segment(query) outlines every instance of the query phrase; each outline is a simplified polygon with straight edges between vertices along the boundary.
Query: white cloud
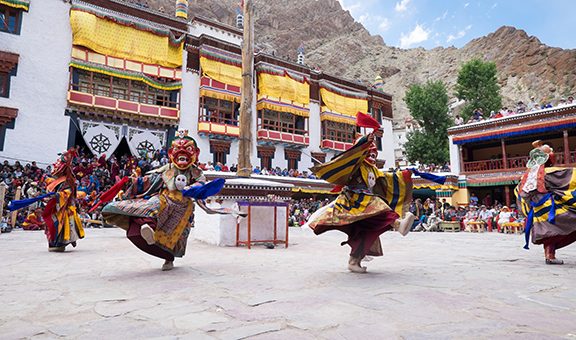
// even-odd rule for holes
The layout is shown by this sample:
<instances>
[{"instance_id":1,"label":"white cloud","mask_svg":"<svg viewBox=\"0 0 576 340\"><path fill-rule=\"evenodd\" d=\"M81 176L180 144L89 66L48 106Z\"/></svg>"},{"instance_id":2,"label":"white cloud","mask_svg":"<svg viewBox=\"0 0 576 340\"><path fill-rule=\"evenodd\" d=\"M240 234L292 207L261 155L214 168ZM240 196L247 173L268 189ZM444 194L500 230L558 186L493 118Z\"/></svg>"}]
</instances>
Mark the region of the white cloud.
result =
<instances>
[{"instance_id":1,"label":"white cloud","mask_svg":"<svg viewBox=\"0 0 576 340\"><path fill-rule=\"evenodd\" d=\"M401 1L396 3L395 8L396 11L399 12L403 12L407 10L407 7L411 0L401 0Z\"/></svg>"},{"instance_id":2,"label":"white cloud","mask_svg":"<svg viewBox=\"0 0 576 340\"><path fill-rule=\"evenodd\" d=\"M453 41L461 38L465 36L468 30L469 31L472 27L472 25L468 25L462 30L457 33L455 34L457 35L451 35L453 34L448 35L446 42L449 43Z\"/></svg>"},{"instance_id":3,"label":"white cloud","mask_svg":"<svg viewBox=\"0 0 576 340\"><path fill-rule=\"evenodd\" d=\"M468 7L470 3L465 3L464 6L464 8Z\"/></svg>"},{"instance_id":4,"label":"white cloud","mask_svg":"<svg viewBox=\"0 0 576 340\"><path fill-rule=\"evenodd\" d=\"M495 9L498 5L498 3L494 3L491 8L491 9Z\"/></svg>"},{"instance_id":5,"label":"white cloud","mask_svg":"<svg viewBox=\"0 0 576 340\"><path fill-rule=\"evenodd\" d=\"M438 17L434 19L435 22L446 19L447 15L448 15L448 11L445 11L442 16Z\"/></svg>"},{"instance_id":6,"label":"white cloud","mask_svg":"<svg viewBox=\"0 0 576 340\"><path fill-rule=\"evenodd\" d=\"M390 22L388 18L383 18L378 26L378 27L381 32L383 32L387 31L390 27Z\"/></svg>"},{"instance_id":7,"label":"white cloud","mask_svg":"<svg viewBox=\"0 0 576 340\"><path fill-rule=\"evenodd\" d=\"M348 0L345 4L344 0L338 0L343 10L348 11L351 13L355 12L356 10L361 9L362 5L362 3L361 1L357 2L348 3L349 1Z\"/></svg>"},{"instance_id":8,"label":"white cloud","mask_svg":"<svg viewBox=\"0 0 576 340\"><path fill-rule=\"evenodd\" d=\"M401 34L400 41L400 48L408 48L413 45L428 40L429 36L431 32L419 24L417 24L413 31L412 31L407 35Z\"/></svg>"}]
</instances>

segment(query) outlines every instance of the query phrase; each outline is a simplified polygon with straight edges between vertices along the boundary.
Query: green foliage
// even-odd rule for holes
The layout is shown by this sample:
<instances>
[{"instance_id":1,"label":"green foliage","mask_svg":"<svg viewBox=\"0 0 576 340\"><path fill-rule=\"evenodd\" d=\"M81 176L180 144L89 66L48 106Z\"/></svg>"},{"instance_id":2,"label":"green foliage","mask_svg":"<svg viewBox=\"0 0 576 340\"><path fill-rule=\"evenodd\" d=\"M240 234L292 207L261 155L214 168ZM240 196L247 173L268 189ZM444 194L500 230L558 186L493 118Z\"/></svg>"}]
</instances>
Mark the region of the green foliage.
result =
<instances>
[{"instance_id":1,"label":"green foliage","mask_svg":"<svg viewBox=\"0 0 576 340\"><path fill-rule=\"evenodd\" d=\"M484 115L488 115L490 111L498 111L502 106L502 99L500 95L500 88L497 81L497 70L495 62L485 62L479 59L473 59L462 65L460 70L455 88L455 93L458 98L466 101L466 104L462 112L462 116L466 122L470 117L474 109L479 108L483 109Z\"/></svg>"},{"instance_id":2,"label":"green foliage","mask_svg":"<svg viewBox=\"0 0 576 340\"><path fill-rule=\"evenodd\" d=\"M445 84L441 81L430 81L423 85L417 84L412 85L408 90L404 99L412 116L422 130L409 133L407 137L408 141L405 145L407 158L411 162L417 161L424 164L442 164L449 160L447 128L454 124L452 119L448 114L448 97Z\"/></svg>"}]
</instances>

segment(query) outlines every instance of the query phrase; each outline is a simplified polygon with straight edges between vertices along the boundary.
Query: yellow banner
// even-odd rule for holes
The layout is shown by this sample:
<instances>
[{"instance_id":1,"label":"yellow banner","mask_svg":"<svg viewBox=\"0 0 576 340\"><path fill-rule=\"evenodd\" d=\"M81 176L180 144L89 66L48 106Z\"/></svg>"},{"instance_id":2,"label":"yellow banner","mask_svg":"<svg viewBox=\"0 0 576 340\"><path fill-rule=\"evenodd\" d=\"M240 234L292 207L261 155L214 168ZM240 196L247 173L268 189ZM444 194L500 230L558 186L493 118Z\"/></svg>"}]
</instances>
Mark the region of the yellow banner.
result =
<instances>
[{"instance_id":1,"label":"yellow banner","mask_svg":"<svg viewBox=\"0 0 576 340\"><path fill-rule=\"evenodd\" d=\"M231 65L221 62L209 59L205 57L200 57L200 64L202 73L212 79L226 84L235 86L240 87L242 86L242 71L240 67L235 66Z\"/></svg>"},{"instance_id":2,"label":"yellow banner","mask_svg":"<svg viewBox=\"0 0 576 340\"><path fill-rule=\"evenodd\" d=\"M0 0L0 5L5 5L12 8L21 9L25 11L28 11L30 5L28 0ZM6 20L8 20L7 17Z\"/></svg>"},{"instance_id":3,"label":"yellow banner","mask_svg":"<svg viewBox=\"0 0 576 340\"><path fill-rule=\"evenodd\" d=\"M277 98L281 101L290 102L294 105L303 107L309 104L310 98L310 87L307 82L301 83L293 79L286 75L284 76L274 75L261 72L258 75L258 83L259 95Z\"/></svg>"},{"instance_id":4,"label":"yellow banner","mask_svg":"<svg viewBox=\"0 0 576 340\"><path fill-rule=\"evenodd\" d=\"M365 99L349 98L330 91L324 88L320 88L321 98L327 108L332 112L352 117L356 117L357 112L367 113L368 109L368 101Z\"/></svg>"},{"instance_id":5,"label":"yellow banner","mask_svg":"<svg viewBox=\"0 0 576 340\"><path fill-rule=\"evenodd\" d=\"M73 44L83 46L101 54L169 67L182 67L183 42L176 46L172 46L169 42L169 36L160 36L149 32L118 24L112 21L100 18L93 14L77 10L71 10L70 15L70 20L73 36Z\"/></svg>"}]
</instances>

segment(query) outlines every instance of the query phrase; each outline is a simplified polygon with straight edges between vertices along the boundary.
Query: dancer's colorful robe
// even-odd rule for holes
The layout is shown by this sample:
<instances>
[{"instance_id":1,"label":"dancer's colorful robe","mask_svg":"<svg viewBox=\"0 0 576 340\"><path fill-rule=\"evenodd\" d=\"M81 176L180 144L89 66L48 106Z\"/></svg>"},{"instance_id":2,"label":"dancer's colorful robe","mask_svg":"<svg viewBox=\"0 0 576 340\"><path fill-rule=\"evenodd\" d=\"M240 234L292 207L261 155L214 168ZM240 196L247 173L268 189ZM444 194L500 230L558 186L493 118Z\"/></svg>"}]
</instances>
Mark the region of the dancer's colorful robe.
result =
<instances>
[{"instance_id":1,"label":"dancer's colorful robe","mask_svg":"<svg viewBox=\"0 0 576 340\"><path fill-rule=\"evenodd\" d=\"M540 165L531 172L530 168L523 176L521 181L516 189L516 194L524 215L527 216L526 225L526 250L528 247L530 235L534 244L542 244L558 249L566 246L576 241L576 173L573 168L547 167Z\"/></svg>"},{"instance_id":2,"label":"dancer's colorful robe","mask_svg":"<svg viewBox=\"0 0 576 340\"><path fill-rule=\"evenodd\" d=\"M315 167L311 169L317 176L329 182L343 187L337 199L315 213L310 218L308 224L316 234L321 234L329 230L340 230L348 235L348 240L342 244L349 244L352 249L350 255L360 259L366 255L381 256L382 252L379 235L391 229L395 221L408 210L411 199L412 187L411 174L409 170L390 173L382 172L372 164L365 161L372 143L368 141L367 137L363 137L350 149L331 161Z\"/></svg>"}]
</instances>

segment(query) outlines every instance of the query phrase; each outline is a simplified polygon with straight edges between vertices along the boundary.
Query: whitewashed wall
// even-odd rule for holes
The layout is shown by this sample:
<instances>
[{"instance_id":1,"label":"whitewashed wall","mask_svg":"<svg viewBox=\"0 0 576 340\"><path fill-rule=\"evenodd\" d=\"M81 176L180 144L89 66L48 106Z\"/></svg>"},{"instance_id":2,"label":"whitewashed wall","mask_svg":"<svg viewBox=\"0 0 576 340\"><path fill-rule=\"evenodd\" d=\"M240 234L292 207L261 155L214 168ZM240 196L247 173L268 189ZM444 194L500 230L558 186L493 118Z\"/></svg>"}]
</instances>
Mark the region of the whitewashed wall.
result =
<instances>
[{"instance_id":1,"label":"whitewashed wall","mask_svg":"<svg viewBox=\"0 0 576 340\"><path fill-rule=\"evenodd\" d=\"M67 90L69 78L68 64L70 60L72 41L69 20L69 4L56 0L44 0L40 1L32 1L29 12L24 12L20 36L0 32L0 50L20 54L16 77L11 77L10 94L9 98L0 97L0 105L19 109L14 129L7 129L4 145L4 151L0 151L0 159L7 157L29 161L34 160L46 164L54 162L58 153L64 151L67 146L70 118L64 115L67 102Z\"/></svg>"},{"instance_id":2,"label":"whitewashed wall","mask_svg":"<svg viewBox=\"0 0 576 340\"><path fill-rule=\"evenodd\" d=\"M189 33L194 36L199 37L203 34L237 45L241 45L242 37L238 35L213 27L207 25L203 23L193 21L189 26Z\"/></svg>"},{"instance_id":3,"label":"whitewashed wall","mask_svg":"<svg viewBox=\"0 0 576 340\"><path fill-rule=\"evenodd\" d=\"M462 169L460 169L460 157L459 146L453 143L453 137L449 135L449 146L450 162L451 172L455 174L460 174L460 173Z\"/></svg>"},{"instance_id":4,"label":"whitewashed wall","mask_svg":"<svg viewBox=\"0 0 576 340\"><path fill-rule=\"evenodd\" d=\"M379 159L385 160L384 168L396 167L395 166L394 141L394 137L392 119L387 118L383 118L382 121L383 134L382 141L382 151L379 151L378 156Z\"/></svg>"}]
</instances>

